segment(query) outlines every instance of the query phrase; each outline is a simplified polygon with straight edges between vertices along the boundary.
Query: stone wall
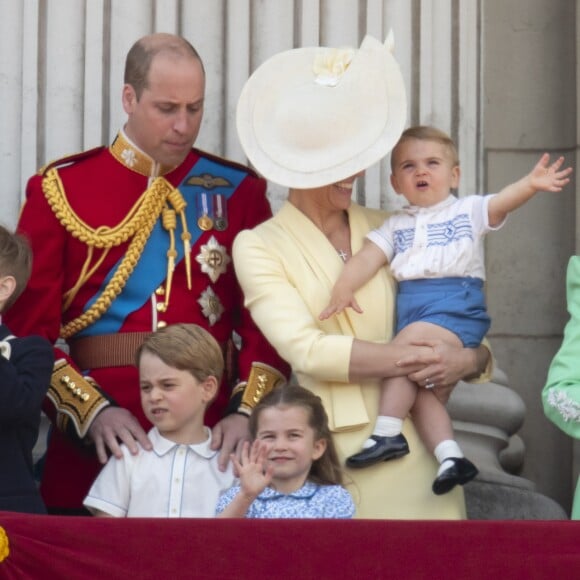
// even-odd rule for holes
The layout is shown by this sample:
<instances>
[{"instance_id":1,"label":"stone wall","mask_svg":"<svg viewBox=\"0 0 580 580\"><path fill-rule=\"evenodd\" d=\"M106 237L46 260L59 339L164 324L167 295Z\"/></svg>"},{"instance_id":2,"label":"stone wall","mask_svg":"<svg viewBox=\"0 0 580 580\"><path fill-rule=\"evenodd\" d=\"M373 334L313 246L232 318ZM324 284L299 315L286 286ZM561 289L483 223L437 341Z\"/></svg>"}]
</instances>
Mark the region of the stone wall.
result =
<instances>
[{"instance_id":1,"label":"stone wall","mask_svg":"<svg viewBox=\"0 0 580 580\"><path fill-rule=\"evenodd\" d=\"M576 185L574 180L561 194L540 193L524 207L511 216L503 229L488 236L486 251L488 276L487 293L492 323L490 339L497 360L509 379L509 384L522 398L526 406L526 415L520 434L525 443L526 453L522 475L536 484L537 488L569 509L575 476L572 467L572 442L544 418L540 397L549 364L561 341L563 328L567 318L565 308L565 270L568 259L579 248L575 245L576 225ZM484 61L482 106L483 110L484 170L487 192L494 192L528 172L544 150L554 156L565 155L568 163L577 167L576 2L569 0L484 0L483 5L483 39Z\"/></svg>"}]
</instances>

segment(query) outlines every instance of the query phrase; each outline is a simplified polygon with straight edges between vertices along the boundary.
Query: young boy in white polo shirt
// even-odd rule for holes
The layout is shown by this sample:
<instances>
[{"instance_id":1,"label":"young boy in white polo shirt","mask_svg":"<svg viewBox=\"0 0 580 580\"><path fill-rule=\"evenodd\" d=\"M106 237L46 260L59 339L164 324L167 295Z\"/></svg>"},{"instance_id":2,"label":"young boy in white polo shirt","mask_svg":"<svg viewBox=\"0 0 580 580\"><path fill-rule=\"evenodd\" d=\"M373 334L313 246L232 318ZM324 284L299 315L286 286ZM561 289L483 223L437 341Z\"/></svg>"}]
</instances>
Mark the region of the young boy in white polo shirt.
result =
<instances>
[{"instance_id":1,"label":"young boy in white polo shirt","mask_svg":"<svg viewBox=\"0 0 580 580\"><path fill-rule=\"evenodd\" d=\"M146 416L153 426L148 435L153 445L151 452L140 448L135 456L123 445L123 459L111 457L95 481L84 501L84 506L95 515L123 517L214 517L216 504L220 493L231 486L234 480L231 462L225 472L218 470L218 452L211 449L211 430L204 425L204 415L207 407L216 395L224 370L223 354L217 341L204 329L194 324L176 324L160 329L147 338L137 352L137 363L140 379L141 403Z\"/></svg>"},{"instance_id":2,"label":"young boy in white polo shirt","mask_svg":"<svg viewBox=\"0 0 580 580\"><path fill-rule=\"evenodd\" d=\"M348 261L334 287L329 304L319 317L325 319L349 306L358 312L362 312L353 294L387 264L398 282L396 343L407 345L421 343L478 347L490 326L483 291L483 283L485 278L483 240L485 234L502 226L508 214L523 205L539 191L559 192L568 182L572 168L562 169L563 157L550 164L548 154L544 154L529 174L494 195L455 198L450 191L458 186L460 173L457 149L449 136L434 127L416 126L405 130L391 154L391 182L395 191L405 197L409 205L389 217L380 228L369 233L362 249ZM465 458L453 436L452 425L444 404L430 388L445 384L444 377L431 377L420 387L405 377L383 380L378 418L372 436L363 444L363 450L346 459L350 468L361 468L409 454L409 446L401 431L404 418L411 412L419 434L441 464L432 488L434 493L440 495L473 479L479 471Z\"/></svg>"}]
</instances>

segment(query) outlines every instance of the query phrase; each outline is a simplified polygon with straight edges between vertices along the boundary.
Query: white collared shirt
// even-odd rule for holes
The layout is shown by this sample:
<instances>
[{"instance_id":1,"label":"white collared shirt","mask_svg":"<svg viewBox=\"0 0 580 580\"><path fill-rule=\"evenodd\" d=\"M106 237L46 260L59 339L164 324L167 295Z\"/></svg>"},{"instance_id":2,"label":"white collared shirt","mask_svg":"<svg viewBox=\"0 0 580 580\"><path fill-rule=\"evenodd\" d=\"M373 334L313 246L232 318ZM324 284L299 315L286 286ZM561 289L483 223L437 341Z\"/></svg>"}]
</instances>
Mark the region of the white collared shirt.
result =
<instances>
[{"instance_id":1,"label":"white collared shirt","mask_svg":"<svg viewBox=\"0 0 580 580\"><path fill-rule=\"evenodd\" d=\"M122 444L123 458L119 460L111 457L93 484L84 502L85 508L96 509L117 517L214 517L216 505L220 493L231 486L234 480L231 462L223 473L218 470L218 452L211 450L211 431L206 427L208 438L204 443L188 445L178 444L162 437L156 427L147 433L153 445L153 451L146 451L139 447L138 455L132 456L126 446Z\"/></svg>"},{"instance_id":2,"label":"white collared shirt","mask_svg":"<svg viewBox=\"0 0 580 580\"><path fill-rule=\"evenodd\" d=\"M444 200L431 207L408 206L390 216L379 228L370 232L366 237L383 250L389 262L393 274L398 281L430 278L453 277L473 277L485 280L483 236L490 231L500 229L506 221L495 227L490 227L488 216L488 204L493 195L474 195L458 199L451 195Z\"/></svg>"}]
</instances>

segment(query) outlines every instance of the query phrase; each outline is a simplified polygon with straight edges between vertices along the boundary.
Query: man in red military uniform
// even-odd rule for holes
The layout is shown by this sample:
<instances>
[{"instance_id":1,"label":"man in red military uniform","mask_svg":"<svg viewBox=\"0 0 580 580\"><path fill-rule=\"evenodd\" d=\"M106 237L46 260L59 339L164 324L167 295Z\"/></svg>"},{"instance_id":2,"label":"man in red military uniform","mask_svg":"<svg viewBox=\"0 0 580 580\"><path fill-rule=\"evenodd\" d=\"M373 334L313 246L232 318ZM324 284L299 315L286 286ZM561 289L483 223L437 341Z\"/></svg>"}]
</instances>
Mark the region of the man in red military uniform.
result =
<instances>
[{"instance_id":1,"label":"man in red military uniform","mask_svg":"<svg viewBox=\"0 0 580 580\"><path fill-rule=\"evenodd\" d=\"M128 53L122 99L128 121L109 148L102 147L52 163L30 179L18 229L30 239L34 255L33 273L28 287L5 320L16 334L41 334L53 342L63 337L70 349L59 350L44 410L53 422L41 486L43 498L52 513L76 513L108 452L120 456L120 442L136 453L138 444L151 448L144 429L149 427L140 407L138 374L134 364L134 351L148 333L168 324L180 322L196 323L209 330L223 346L230 372L208 414L208 424L214 425L212 447L221 448L220 463L224 468L230 453L247 434L247 414L260 397L290 371L257 330L244 306L231 261L231 245L236 234L269 218L272 213L265 195L266 183L247 168L203 153L192 148L199 131L204 105L205 75L199 55L187 41L172 34L155 34L140 39Z\"/></svg>"}]
</instances>

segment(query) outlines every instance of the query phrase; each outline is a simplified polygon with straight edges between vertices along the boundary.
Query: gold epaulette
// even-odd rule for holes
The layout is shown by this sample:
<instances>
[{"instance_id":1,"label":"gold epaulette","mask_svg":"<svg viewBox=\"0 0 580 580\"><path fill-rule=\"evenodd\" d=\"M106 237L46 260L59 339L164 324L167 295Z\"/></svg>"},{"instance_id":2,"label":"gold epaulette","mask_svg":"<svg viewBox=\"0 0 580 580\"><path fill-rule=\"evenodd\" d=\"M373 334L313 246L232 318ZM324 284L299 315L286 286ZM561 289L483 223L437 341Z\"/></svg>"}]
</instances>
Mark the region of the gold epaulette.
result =
<instances>
[{"instance_id":1,"label":"gold epaulette","mask_svg":"<svg viewBox=\"0 0 580 580\"><path fill-rule=\"evenodd\" d=\"M68 431L71 421L79 438L85 437L93 420L102 409L110 404L97 388L93 380L83 376L77 371L64 359L59 359L55 363L47 396L55 406L57 413L57 427L62 431Z\"/></svg>"},{"instance_id":2,"label":"gold epaulette","mask_svg":"<svg viewBox=\"0 0 580 580\"><path fill-rule=\"evenodd\" d=\"M258 362L253 362L248 380L245 384L244 392L238 412L249 415L263 397L273 390L277 386L282 384L287 381L284 376L276 369L264 363Z\"/></svg>"},{"instance_id":3,"label":"gold epaulette","mask_svg":"<svg viewBox=\"0 0 580 580\"><path fill-rule=\"evenodd\" d=\"M62 157L52 161L41 167L38 171L38 175L43 175L49 170L54 167L60 167L72 164L78 161L91 157L100 152L106 147L102 146L99 146L94 148L84 151Z\"/></svg>"}]
</instances>

